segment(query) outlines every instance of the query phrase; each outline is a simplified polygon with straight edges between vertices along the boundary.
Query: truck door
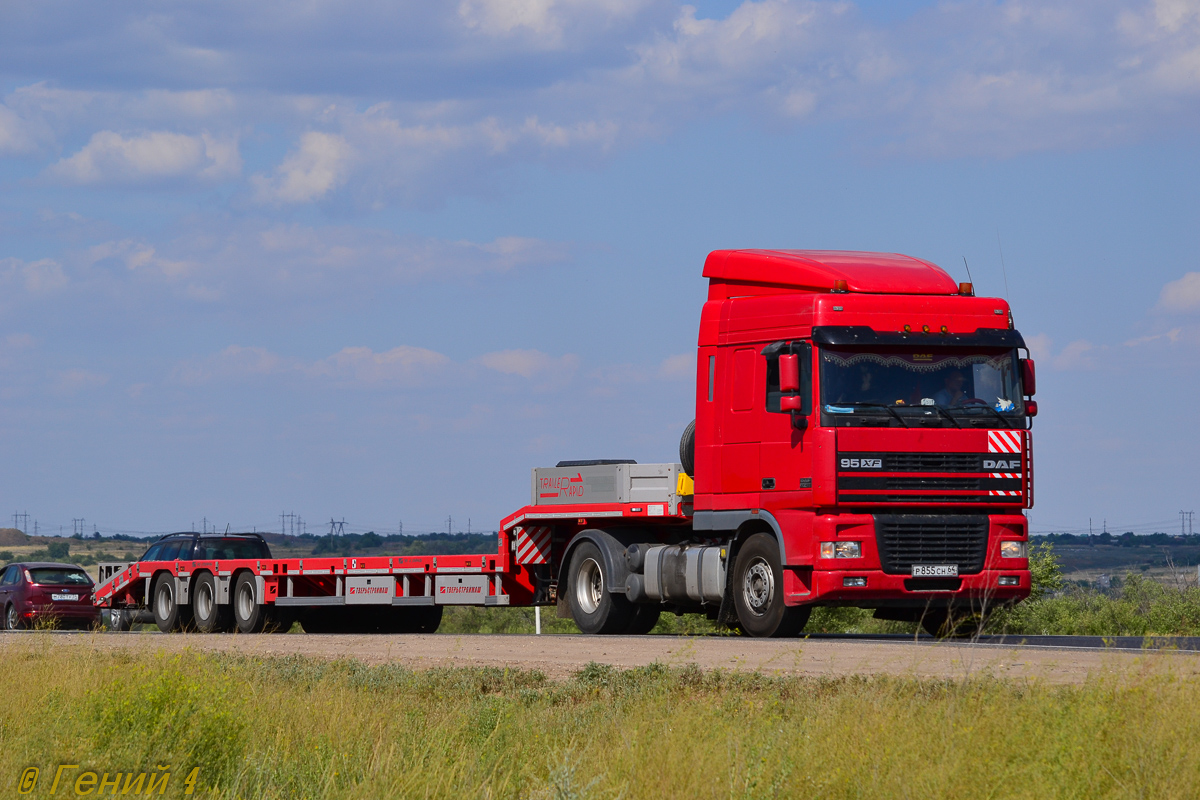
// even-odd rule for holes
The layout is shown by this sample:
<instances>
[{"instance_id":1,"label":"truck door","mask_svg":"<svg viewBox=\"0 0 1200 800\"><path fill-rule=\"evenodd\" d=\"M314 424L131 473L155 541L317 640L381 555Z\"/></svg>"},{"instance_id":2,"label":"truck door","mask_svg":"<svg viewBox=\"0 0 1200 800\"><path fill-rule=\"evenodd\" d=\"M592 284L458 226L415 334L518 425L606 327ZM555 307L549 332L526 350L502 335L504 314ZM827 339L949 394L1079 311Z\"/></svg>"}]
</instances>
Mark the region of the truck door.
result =
<instances>
[{"instance_id":1,"label":"truck door","mask_svg":"<svg viewBox=\"0 0 1200 800\"><path fill-rule=\"evenodd\" d=\"M759 354L759 346L724 348L722 354L726 359L726 369L718 371L724 374L721 428L718 439L721 445L721 471L720 492L758 492L760 485L758 475L762 406L761 401L765 384L765 362Z\"/></svg>"},{"instance_id":2,"label":"truck door","mask_svg":"<svg viewBox=\"0 0 1200 800\"><path fill-rule=\"evenodd\" d=\"M761 491L783 492L811 491L812 475L811 433L808 428L798 429L792 425L792 413L781 408L779 357L784 354L794 354L798 357L800 373L801 417L811 421L812 403L812 352L810 343L801 341L776 343L763 349L764 389L758 400L765 410L761 430L760 461Z\"/></svg>"}]
</instances>

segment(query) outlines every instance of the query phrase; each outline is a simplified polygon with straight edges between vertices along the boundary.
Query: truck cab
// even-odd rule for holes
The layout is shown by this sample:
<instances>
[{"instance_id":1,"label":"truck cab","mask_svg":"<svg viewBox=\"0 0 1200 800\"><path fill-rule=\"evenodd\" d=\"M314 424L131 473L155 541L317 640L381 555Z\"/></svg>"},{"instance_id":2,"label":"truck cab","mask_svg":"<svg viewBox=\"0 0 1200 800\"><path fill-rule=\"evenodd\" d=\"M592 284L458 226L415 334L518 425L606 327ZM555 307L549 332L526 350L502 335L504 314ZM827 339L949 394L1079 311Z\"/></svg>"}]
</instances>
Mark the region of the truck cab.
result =
<instances>
[{"instance_id":1,"label":"truck cab","mask_svg":"<svg viewBox=\"0 0 1200 800\"><path fill-rule=\"evenodd\" d=\"M756 608L766 615L755 632L767 635L795 628L814 605L848 605L875 609L880 618L925 622L926 628L945 630L955 616L980 618L990 608L1018 601L1030 593L1025 510L1033 504L1031 419L1036 413L1033 366L1006 301L979 297L932 263L903 255L853 252L740 250L711 252L703 269L710 285L699 328L694 459L693 530L728 539L731 559L753 531L773 540L778 554L760 559L759 584L778 577L783 585L746 589L755 579L750 567L734 569L731 581L739 617L754 618ZM770 592L782 592L782 607L768 614Z\"/></svg>"}]
</instances>

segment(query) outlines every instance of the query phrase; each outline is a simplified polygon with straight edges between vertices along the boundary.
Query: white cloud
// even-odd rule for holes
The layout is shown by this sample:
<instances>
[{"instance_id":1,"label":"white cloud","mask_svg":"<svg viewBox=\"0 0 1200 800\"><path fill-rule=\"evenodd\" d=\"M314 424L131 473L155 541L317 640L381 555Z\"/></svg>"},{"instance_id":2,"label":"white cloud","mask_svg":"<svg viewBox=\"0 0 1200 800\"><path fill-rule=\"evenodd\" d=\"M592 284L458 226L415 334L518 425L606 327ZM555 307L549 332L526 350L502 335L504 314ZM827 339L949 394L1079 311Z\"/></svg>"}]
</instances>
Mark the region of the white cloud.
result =
<instances>
[{"instance_id":1,"label":"white cloud","mask_svg":"<svg viewBox=\"0 0 1200 800\"><path fill-rule=\"evenodd\" d=\"M88 248L87 261L93 264L111 258L119 259L129 270L143 273L152 272L160 273L169 278L177 278L183 276L195 267L195 263L179 260L166 259L158 255L156 247L141 241L126 238L125 240L104 242Z\"/></svg>"},{"instance_id":2,"label":"white cloud","mask_svg":"<svg viewBox=\"0 0 1200 800\"><path fill-rule=\"evenodd\" d=\"M53 387L57 393L70 395L89 390L100 388L108 382L109 376L83 369L72 369L58 373Z\"/></svg>"},{"instance_id":3,"label":"white cloud","mask_svg":"<svg viewBox=\"0 0 1200 800\"><path fill-rule=\"evenodd\" d=\"M578 366L578 357L572 354L567 354L557 358L535 349L512 349L487 353L473 360L487 368L501 373L529 378L548 373L552 377L562 377L572 374Z\"/></svg>"},{"instance_id":4,"label":"white cloud","mask_svg":"<svg viewBox=\"0 0 1200 800\"><path fill-rule=\"evenodd\" d=\"M15 111L5 105L0 104L0 155L9 155L29 153L35 150L37 145L37 138L26 121L21 118Z\"/></svg>"},{"instance_id":5,"label":"white cloud","mask_svg":"<svg viewBox=\"0 0 1200 800\"><path fill-rule=\"evenodd\" d=\"M204 180L218 180L237 176L242 168L236 140L219 140L206 133L194 136L164 131L158 131L127 137L113 131L100 131L93 135L87 145L70 157L61 160L49 168L48 174L67 183L86 184L132 184L184 178Z\"/></svg>"},{"instance_id":6,"label":"white cloud","mask_svg":"<svg viewBox=\"0 0 1200 800\"><path fill-rule=\"evenodd\" d=\"M280 356L262 347L231 345L218 353L205 357L186 361L176 366L172 373L172 379L182 384L199 385L217 381L233 381L270 376L290 375L302 380L365 386L384 383L418 384L450 366L450 359L442 354L424 348L402 345L383 352L376 352L366 347L348 347L326 358L312 361Z\"/></svg>"},{"instance_id":7,"label":"white cloud","mask_svg":"<svg viewBox=\"0 0 1200 800\"><path fill-rule=\"evenodd\" d=\"M1066 345L1060 353L1052 359L1052 365L1058 370L1087 370L1094 369L1097 365L1094 356L1095 347L1092 343L1085 340L1077 340Z\"/></svg>"},{"instance_id":8,"label":"white cloud","mask_svg":"<svg viewBox=\"0 0 1200 800\"><path fill-rule=\"evenodd\" d=\"M378 353L366 347L348 347L326 359L306 368L306 372L313 375L344 380L359 384L372 384L384 382L412 383L423 379L450 365L450 359L444 355L424 348L403 345Z\"/></svg>"},{"instance_id":9,"label":"white cloud","mask_svg":"<svg viewBox=\"0 0 1200 800\"><path fill-rule=\"evenodd\" d=\"M258 198L261 202L304 203L320 199L346 180L347 169L354 153L343 137L333 134L311 131L300 136L298 149L287 156L277 169L273 179L257 174L252 179Z\"/></svg>"},{"instance_id":10,"label":"white cloud","mask_svg":"<svg viewBox=\"0 0 1200 800\"><path fill-rule=\"evenodd\" d=\"M663 361L659 368L659 373L662 377L673 380L691 379L695 375L696 365L696 358L694 354L679 354L670 356Z\"/></svg>"},{"instance_id":11,"label":"white cloud","mask_svg":"<svg viewBox=\"0 0 1200 800\"><path fill-rule=\"evenodd\" d=\"M1200 310L1200 272L1189 272L1179 279L1166 284L1161 291L1158 303L1158 309L1166 312L1181 313L1191 312Z\"/></svg>"},{"instance_id":12,"label":"white cloud","mask_svg":"<svg viewBox=\"0 0 1200 800\"><path fill-rule=\"evenodd\" d=\"M20 282L26 290L32 293L45 293L64 288L69 282L60 264L51 258L28 262L15 258L0 259L0 280Z\"/></svg>"},{"instance_id":13,"label":"white cloud","mask_svg":"<svg viewBox=\"0 0 1200 800\"><path fill-rule=\"evenodd\" d=\"M532 40L538 47L557 48L564 46L564 28L587 25L594 29L621 20L628 20L652 3L645 0L462 0L458 7L458 15L466 26L492 36L507 36L516 33L532 34Z\"/></svg>"}]
</instances>

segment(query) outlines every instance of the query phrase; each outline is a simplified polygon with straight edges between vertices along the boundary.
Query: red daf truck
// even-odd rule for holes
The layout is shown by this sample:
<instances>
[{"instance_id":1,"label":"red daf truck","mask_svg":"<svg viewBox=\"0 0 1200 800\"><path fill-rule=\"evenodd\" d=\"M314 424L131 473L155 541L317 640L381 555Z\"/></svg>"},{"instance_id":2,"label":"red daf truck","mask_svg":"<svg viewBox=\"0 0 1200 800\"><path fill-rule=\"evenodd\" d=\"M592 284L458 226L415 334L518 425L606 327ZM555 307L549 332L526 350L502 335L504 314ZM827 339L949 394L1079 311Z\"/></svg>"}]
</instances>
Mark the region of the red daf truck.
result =
<instances>
[{"instance_id":1,"label":"red daf truck","mask_svg":"<svg viewBox=\"0 0 1200 800\"><path fill-rule=\"evenodd\" d=\"M624 460L565 461L532 471L530 502L501 521L498 552L473 555L273 558L261 537L178 534L160 541L137 563L107 565L93 599L119 622L151 611L161 630L283 630L298 619L306 631L435 631L445 605L513 606L554 605L588 634L648 633L663 611L700 612L753 636L792 636L802 631L814 606L873 608L878 618L919 622L935 635L971 632L991 609L1018 602L1030 593L1025 510L1033 504L1031 419L1036 415L1034 368L1006 301L980 297L932 263L903 255L854 252L737 250L711 252L704 266L710 290L699 319L695 419L683 435L679 463L641 464Z\"/></svg>"}]
</instances>

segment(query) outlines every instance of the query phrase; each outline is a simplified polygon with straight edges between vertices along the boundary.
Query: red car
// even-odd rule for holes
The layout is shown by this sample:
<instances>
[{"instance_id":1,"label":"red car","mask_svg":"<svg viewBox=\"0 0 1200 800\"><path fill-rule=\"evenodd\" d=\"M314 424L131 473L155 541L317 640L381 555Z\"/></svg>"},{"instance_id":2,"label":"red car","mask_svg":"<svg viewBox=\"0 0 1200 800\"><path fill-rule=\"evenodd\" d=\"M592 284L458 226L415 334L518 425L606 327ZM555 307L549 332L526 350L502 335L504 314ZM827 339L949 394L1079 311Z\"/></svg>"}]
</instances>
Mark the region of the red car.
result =
<instances>
[{"instance_id":1,"label":"red car","mask_svg":"<svg viewBox=\"0 0 1200 800\"><path fill-rule=\"evenodd\" d=\"M93 580L82 568L71 564L46 562L10 563L0 574L0 607L3 611L3 628L10 630L33 627L41 622L57 627L92 628L100 625L100 610L92 604Z\"/></svg>"}]
</instances>

